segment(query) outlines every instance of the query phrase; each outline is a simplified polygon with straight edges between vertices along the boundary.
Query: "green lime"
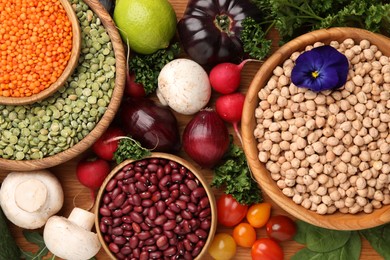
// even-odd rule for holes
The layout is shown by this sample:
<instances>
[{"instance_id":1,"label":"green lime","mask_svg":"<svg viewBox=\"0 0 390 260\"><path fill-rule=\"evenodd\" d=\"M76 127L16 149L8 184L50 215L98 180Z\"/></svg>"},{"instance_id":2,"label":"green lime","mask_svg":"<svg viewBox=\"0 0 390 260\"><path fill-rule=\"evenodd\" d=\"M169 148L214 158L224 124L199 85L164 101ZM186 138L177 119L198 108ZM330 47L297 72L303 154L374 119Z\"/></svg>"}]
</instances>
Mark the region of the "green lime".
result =
<instances>
[{"instance_id":1,"label":"green lime","mask_svg":"<svg viewBox=\"0 0 390 260\"><path fill-rule=\"evenodd\" d=\"M113 18L118 28L125 43L128 43L131 49L140 54L150 54L160 49L166 48L175 34L177 21L175 12L171 4L166 0L117 0L114 11Z\"/></svg>"}]
</instances>

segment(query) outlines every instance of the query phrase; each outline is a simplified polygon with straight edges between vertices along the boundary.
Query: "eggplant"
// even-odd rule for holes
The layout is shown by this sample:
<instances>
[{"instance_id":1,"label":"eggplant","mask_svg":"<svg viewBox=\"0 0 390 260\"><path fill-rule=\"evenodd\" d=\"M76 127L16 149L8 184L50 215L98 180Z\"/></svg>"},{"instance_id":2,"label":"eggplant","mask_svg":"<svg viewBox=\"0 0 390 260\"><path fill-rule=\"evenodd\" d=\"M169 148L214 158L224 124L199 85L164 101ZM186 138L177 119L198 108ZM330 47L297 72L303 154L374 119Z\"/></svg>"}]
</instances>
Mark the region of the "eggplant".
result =
<instances>
[{"instance_id":1,"label":"eggplant","mask_svg":"<svg viewBox=\"0 0 390 260\"><path fill-rule=\"evenodd\" d=\"M166 152L175 153L179 151L181 147L181 142L178 124L176 117L170 109L157 104L152 100L148 98L132 98L131 97L124 99L121 105L120 118L124 131L134 139L140 142L144 148L158 152Z\"/></svg>"},{"instance_id":2,"label":"eggplant","mask_svg":"<svg viewBox=\"0 0 390 260\"><path fill-rule=\"evenodd\" d=\"M242 29L242 21L247 17L253 18L256 22L260 22L263 16L260 10L252 3L248 0L190 0L183 16L178 23L178 34L185 51L193 60L202 65L213 65L224 62L229 62L238 63L244 58L244 52L240 36Z\"/></svg>"}]
</instances>

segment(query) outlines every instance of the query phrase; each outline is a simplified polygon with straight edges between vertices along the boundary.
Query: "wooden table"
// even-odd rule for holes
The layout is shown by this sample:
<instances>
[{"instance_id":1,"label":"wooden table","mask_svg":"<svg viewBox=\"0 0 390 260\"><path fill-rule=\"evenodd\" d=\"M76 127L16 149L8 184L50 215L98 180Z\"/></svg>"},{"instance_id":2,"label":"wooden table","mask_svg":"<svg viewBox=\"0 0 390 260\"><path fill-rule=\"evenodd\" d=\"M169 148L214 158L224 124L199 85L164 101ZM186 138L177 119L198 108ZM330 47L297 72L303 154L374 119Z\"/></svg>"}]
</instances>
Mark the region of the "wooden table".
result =
<instances>
[{"instance_id":1,"label":"wooden table","mask_svg":"<svg viewBox=\"0 0 390 260\"><path fill-rule=\"evenodd\" d=\"M77 162L89 152L89 151L65 163L49 169L52 172L58 177L63 187L65 198L64 206L58 214L67 217L73 208L75 206L87 209L91 206L91 199L89 191L80 184L77 179L75 174ZM240 91L245 92L250 83L252 78L261 65L261 63L252 62L245 65L242 74L242 79ZM28 242L23 237L21 229L10 223L11 230L18 244L23 250L35 252L37 248L35 245ZM383 259L372 248L366 240L362 240L362 244L361 259L371 259L369 260ZM288 259L304 246L293 241L282 242L282 246L285 254L285 259ZM181 18L186 7L187 0L170 0L176 11L178 20ZM251 259L249 248L238 247L235 259L240 260L247 259ZM276 205L264 194L265 201L272 203L272 214L282 214L289 215ZM190 117L176 114L182 132ZM217 232L224 232L232 234L232 228L226 228L218 225ZM107 255L102 249L96 257L98 260L109 259ZM212 172L208 170L202 170L203 173L207 180L211 182L212 176ZM257 238L266 236L264 227L257 230ZM5 177L8 172L0 169L0 183ZM223 191L214 188L216 199ZM185 153L181 151L180 156L191 161ZM213 106L214 97L210 102L210 106ZM209 256L206 256L205 259L213 259ZM233 130L230 126L230 131L233 135ZM239 140L235 140L237 144Z\"/></svg>"}]
</instances>

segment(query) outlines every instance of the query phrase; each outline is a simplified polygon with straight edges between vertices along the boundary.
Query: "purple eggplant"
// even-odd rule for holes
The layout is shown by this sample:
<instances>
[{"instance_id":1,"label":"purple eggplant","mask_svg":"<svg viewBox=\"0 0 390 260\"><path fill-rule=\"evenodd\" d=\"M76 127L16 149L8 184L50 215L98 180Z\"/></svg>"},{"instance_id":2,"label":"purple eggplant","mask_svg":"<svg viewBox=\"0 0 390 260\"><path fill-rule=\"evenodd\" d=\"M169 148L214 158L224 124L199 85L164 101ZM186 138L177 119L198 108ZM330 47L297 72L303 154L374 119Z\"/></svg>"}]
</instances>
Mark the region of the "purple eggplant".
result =
<instances>
[{"instance_id":1,"label":"purple eggplant","mask_svg":"<svg viewBox=\"0 0 390 260\"><path fill-rule=\"evenodd\" d=\"M242 60L244 55L243 47L240 39L240 35L242 28L242 22L246 17L250 17L259 22L262 17L260 10L252 3L248 0L190 0L188 4L183 17L178 24L178 33L184 49L187 54L195 61L202 65L214 65L223 62L238 62Z\"/></svg>"}]
</instances>

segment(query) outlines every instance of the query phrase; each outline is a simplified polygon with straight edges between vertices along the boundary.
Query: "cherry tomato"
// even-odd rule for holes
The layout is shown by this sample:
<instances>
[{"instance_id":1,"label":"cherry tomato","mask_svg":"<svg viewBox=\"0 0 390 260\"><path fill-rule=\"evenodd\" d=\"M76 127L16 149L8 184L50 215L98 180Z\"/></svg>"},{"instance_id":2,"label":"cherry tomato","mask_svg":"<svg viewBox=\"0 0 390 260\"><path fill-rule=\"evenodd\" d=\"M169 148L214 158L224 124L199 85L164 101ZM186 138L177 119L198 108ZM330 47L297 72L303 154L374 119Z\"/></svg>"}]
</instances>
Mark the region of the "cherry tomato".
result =
<instances>
[{"instance_id":1,"label":"cherry tomato","mask_svg":"<svg viewBox=\"0 0 390 260\"><path fill-rule=\"evenodd\" d=\"M252 247L251 252L252 260L283 260L284 255L281 247L277 242L270 238L261 238L257 240L256 240Z\"/></svg>"},{"instance_id":2,"label":"cherry tomato","mask_svg":"<svg viewBox=\"0 0 390 260\"><path fill-rule=\"evenodd\" d=\"M125 133L120 128L116 127L110 126L103 134L92 146L92 148L93 152L101 158L109 161L113 160L114 153L116 150L118 146L119 140L117 140L113 141L112 139L116 137L125 136Z\"/></svg>"},{"instance_id":3,"label":"cherry tomato","mask_svg":"<svg viewBox=\"0 0 390 260\"><path fill-rule=\"evenodd\" d=\"M219 260L226 260L230 259L234 257L236 253L236 244L232 236L228 234L224 233L220 233L215 235L213 240L208 250L209 253L214 259Z\"/></svg>"},{"instance_id":4,"label":"cherry tomato","mask_svg":"<svg viewBox=\"0 0 390 260\"><path fill-rule=\"evenodd\" d=\"M248 206L239 203L229 194L224 194L218 199L217 204L217 210L218 222L223 225L226 226L231 227L236 225L242 221L244 219L247 212Z\"/></svg>"},{"instance_id":5,"label":"cherry tomato","mask_svg":"<svg viewBox=\"0 0 390 260\"><path fill-rule=\"evenodd\" d=\"M271 216L267 223L266 224L266 232L269 237L274 239L275 240L280 241L284 241L291 240L295 235L297 230L295 222L290 218L288 216L282 215L277 215L275 216Z\"/></svg>"},{"instance_id":6,"label":"cherry tomato","mask_svg":"<svg viewBox=\"0 0 390 260\"><path fill-rule=\"evenodd\" d=\"M233 237L237 245L244 247L251 247L256 240L256 232L254 228L250 224L246 223L240 223L234 228L233 233Z\"/></svg>"},{"instance_id":7,"label":"cherry tomato","mask_svg":"<svg viewBox=\"0 0 390 260\"><path fill-rule=\"evenodd\" d=\"M249 224L256 228L259 228L264 226L267 222L270 216L271 208L271 204L269 203L263 202L265 203L261 203L255 204L249 207L246 217Z\"/></svg>"}]
</instances>

